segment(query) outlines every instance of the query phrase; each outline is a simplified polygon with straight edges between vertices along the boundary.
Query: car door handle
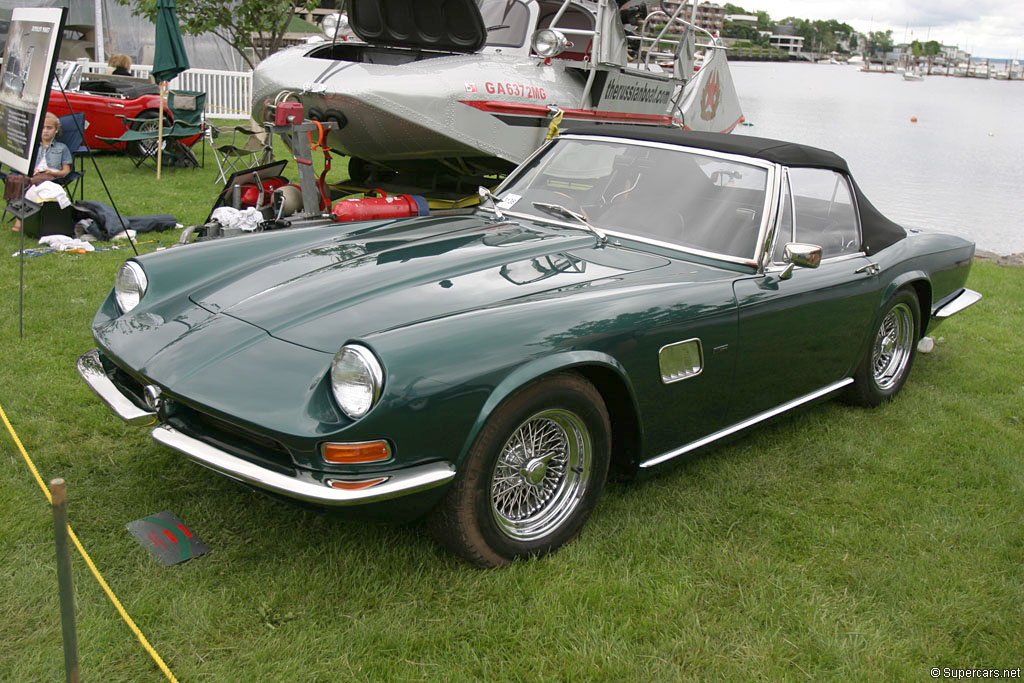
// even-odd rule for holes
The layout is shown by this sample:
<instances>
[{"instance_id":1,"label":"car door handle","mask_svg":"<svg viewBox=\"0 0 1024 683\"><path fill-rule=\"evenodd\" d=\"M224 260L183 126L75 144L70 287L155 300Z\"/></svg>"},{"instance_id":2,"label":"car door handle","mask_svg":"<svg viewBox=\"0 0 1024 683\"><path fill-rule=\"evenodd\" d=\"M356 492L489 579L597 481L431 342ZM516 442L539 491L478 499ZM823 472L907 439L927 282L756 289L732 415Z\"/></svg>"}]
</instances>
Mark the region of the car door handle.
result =
<instances>
[{"instance_id":1,"label":"car door handle","mask_svg":"<svg viewBox=\"0 0 1024 683\"><path fill-rule=\"evenodd\" d=\"M869 263L855 270L855 273L866 273L870 275L877 275L880 271L880 267L875 263Z\"/></svg>"}]
</instances>

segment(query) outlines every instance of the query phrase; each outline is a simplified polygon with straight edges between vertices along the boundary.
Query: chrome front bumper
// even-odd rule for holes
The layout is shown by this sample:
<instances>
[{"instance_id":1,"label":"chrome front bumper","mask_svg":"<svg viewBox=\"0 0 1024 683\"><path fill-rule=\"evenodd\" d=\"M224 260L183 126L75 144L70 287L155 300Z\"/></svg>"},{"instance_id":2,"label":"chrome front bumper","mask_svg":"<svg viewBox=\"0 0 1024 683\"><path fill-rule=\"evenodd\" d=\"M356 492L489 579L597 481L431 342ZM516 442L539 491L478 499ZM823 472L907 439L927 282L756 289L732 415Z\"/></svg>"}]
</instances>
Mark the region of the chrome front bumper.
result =
<instances>
[{"instance_id":1,"label":"chrome front bumper","mask_svg":"<svg viewBox=\"0 0 1024 683\"><path fill-rule=\"evenodd\" d=\"M98 349L92 349L78 358L77 365L77 370L84 380L118 417L130 424L141 426L152 425L158 422L155 411L140 408L130 399L120 391L108 377L102 364Z\"/></svg>"},{"instance_id":2,"label":"chrome front bumper","mask_svg":"<svg viewBox=\"0 0 1024 683\"><path fill-rule=\"evenodd\" d=\"M343 506L375 503L423 491L449 482L456 474L454 466L447 462L434 462L398 470L380 472L358 478L339 474L322 482L315 480L308 471L298 470L300 476L291 476L270 470L201 441L165 424L156 427L151 434L155 440L182 453L203 466L244 483L291 498L326 506ZM120 418L131 424L143 426L157 424L157 413L140 408L109 379L102 365L98 349L93 349L78 358L77 368L84 380ZM332 480L349 487L359 486L365 482L376 482L361 488L335 488L326 483Z\"/></svg>"}]
</instances>

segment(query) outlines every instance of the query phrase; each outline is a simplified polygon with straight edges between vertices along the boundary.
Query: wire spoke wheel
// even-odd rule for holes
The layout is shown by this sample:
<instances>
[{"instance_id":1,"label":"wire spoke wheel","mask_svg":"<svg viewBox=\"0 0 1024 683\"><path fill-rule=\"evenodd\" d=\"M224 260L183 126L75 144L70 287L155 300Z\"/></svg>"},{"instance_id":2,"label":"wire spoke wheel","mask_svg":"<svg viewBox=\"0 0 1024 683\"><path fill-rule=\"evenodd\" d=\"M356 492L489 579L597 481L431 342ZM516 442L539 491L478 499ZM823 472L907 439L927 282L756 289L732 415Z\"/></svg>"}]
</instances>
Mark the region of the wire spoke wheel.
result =
<instances>
[{"instance_id":1,"label":"wire spoke wheel","mask_svg":"<svg viewBox=\"0 0 1024 683\"><path fill-rule=\"evenodd\" d=\"M872 371L875 382L880 390L889 391L899 382L909 366L914 342L914 317L908 305L901 302L888 311L880 326L874 342L872 354Z\"/></svg>"},{"instance_id":2,"label":"wire spoke wheel","mask_svg":"<svg viewBox=\"0 0 1024 683\"><path fill-rule=\"evenodd\" d=\"M483 567L503 566L520 558L541 556L555 551L576 537L596 506L606 480L611 456L611 422L601 393L584 377L568 370L534 380L508 395L488 418L470 448L443 500L433 509L429 519L431 532L440 542L466 560Z\"/></svg>"},{"instance_id":3,"label":"wire spoke wheel","mask_svg":"<svg viewBox=\"0 0 1024 683\"><path fill-rule=\"evenodd\" d=\"M141 113L133 123L131 129L139 132L154 133L158 132L160 123L158 112L148 110ZM157 153L158 141L155 139L133 141L128 143L129 153L134 156L155 157ZM165 114L164 125L165 131L172 125L169 118ZM162 146L166 147L166 141L162 141Z\"/></svg>"},{"instance_id":4,"label":"wire spoke wheel","mask_svg":"<svg viewBox=\"0 0 1024 683\"><path fill-rule=\"evenodd\" d=\"M553 409L536 414L521 424L503 446L495 466L490 489L491 508L497 526L503 533L516 540L527 541L545 536L572 516L586 489L593 453L590 433L581 417L567 410Z\"/></svg>"},{"instance_id":5,"label":"wire spoke wheel","mask_svg":"<svg viewBox=\"0 0 1024 683\"><path fill-rule=\"evenodd\" d=\"M918 336L920 332L920 303L913 289L905 288L896 292L886 304L869 339L870 343L853 374L854 383L844 392L844 398L852 403L867 407L877 406L893 398L907 381L915 356Z\"/></svg>"}]
</instances>

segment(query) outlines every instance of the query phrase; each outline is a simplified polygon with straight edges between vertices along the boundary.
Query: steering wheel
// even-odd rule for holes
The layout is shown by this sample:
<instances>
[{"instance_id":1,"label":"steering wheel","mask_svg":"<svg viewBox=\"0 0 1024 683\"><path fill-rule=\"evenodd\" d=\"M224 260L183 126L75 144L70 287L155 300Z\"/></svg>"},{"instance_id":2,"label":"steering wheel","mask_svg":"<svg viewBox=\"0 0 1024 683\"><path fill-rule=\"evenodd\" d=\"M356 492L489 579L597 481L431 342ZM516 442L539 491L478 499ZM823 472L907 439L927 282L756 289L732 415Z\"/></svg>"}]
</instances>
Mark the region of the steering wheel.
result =
<instances>
[{"instance_id":1,"label":"steering wheel","mask_svg":"<svg viewBox=\"0 0 1024 683\"><path fill-rule=\"evenodd\" d=\"M589 222L589 218L585 210L579 200L566 193L555 190L540 189L542 190L532 190L525 194L523 200L530 202L531 209L534 201L556 204L563 206L563 207L581 215Z\"/></svg>"}]
</instances>

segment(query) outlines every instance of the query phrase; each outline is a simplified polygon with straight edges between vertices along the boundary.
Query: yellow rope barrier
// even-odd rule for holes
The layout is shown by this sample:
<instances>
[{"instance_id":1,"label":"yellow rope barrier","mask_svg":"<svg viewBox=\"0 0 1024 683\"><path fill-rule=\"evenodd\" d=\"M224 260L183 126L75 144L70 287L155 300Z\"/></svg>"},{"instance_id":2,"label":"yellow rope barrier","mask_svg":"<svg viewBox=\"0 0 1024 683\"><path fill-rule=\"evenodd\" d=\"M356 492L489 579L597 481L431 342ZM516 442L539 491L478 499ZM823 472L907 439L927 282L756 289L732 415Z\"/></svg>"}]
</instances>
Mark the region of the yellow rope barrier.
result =
<instances>
[{"instance_id":1,"label":"yellow rope barrier","mask_svg":"<svg viewBox=\"0 0 1024 683\"><path fill-rule=\"evenodd\" d=\"M69 524L68 529L69 536L92 573L125 622L169 681L178 683L176 678L128 614L118 599L104 579L77 537ZM0 416L39 486L50 504L52 504L52 498L49 490L20 440L1 405Z\"/></svg>"}]
</instances>

